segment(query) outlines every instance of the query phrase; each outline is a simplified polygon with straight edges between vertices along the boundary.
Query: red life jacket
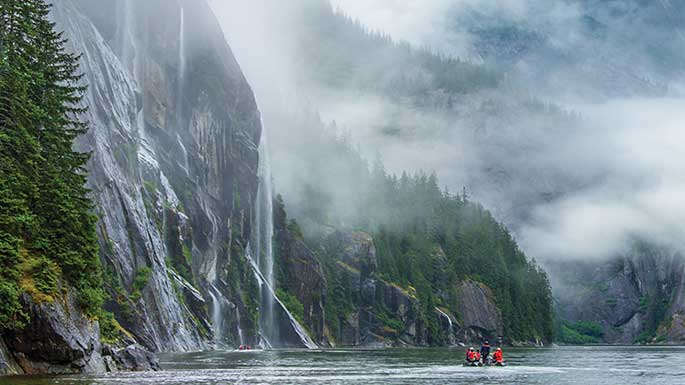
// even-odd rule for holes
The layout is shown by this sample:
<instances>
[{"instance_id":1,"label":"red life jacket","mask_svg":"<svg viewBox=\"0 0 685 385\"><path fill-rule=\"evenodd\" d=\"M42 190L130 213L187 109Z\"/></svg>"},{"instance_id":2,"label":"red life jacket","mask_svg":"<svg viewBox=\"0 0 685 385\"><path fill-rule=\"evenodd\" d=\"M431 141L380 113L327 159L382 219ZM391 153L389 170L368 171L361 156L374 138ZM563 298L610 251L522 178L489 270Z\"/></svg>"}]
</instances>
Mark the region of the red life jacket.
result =
<instances>
[{"instance_id":1,"label":"red life jacket","mask_svg":"<svg viewBox=\"0 0 685 385\"><path fill-rule=\"evenodd\" d=\"M469 361L475 361L476 359L476 352L474 351L470 351L467 353L467 357Z\"/></svg>"},{"instance_id":2,"label":"red life jacket","mask_svg":"<svg viewBox=\"0 0 685 385\"><path fill-rule=\"evenodd\" d=\"M502 351L496 351L493 355L494 359L499 363L503 362L503 356Z\"/></svg>"},{"instance_id":3,"label":"red life jacket","mask_svg":"<svg viewBox=\"0 0 685 385\"><path fill-rule=\"evenodd\" d=\"M477 360L477 361L481 359L481 354L479 352L475 352L475 360Z\"/></svg>"}]
</instances>

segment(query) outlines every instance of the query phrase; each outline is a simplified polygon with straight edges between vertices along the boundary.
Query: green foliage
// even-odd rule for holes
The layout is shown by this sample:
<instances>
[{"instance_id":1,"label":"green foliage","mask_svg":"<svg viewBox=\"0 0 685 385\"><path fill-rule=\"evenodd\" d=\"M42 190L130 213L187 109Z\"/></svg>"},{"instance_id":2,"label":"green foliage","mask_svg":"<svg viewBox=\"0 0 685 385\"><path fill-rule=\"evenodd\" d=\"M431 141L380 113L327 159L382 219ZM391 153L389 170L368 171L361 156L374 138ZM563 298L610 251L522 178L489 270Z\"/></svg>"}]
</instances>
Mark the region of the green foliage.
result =
<instances>
[{"instance_id":1,"label":"green foliage","mask_svg":"<svg viewBox=\"0 0 685 385\"><path fill-rule=\"evenodd\" d=\"M650 342L661 336L657 336L657 331L659 327L667 318L666 316L669 306L669 296L660 290L656 290L640 298L639 311L646 316L645 329L635 340L636 343L645 343Z\"/></svg>"},{"instance_id":2,"label":"green foliage","mask_svg":"<svg viewBox=\"0 0 685 385\"><path fill-rule=\"evenodd\" d=\"M144 267L138 270L137 270L134 278L132 290L131 299L135 302L139 300L142 294L142 290L146 287L149 281L152 270L148 267Z\"/></svg>"},{"instance_id":3,"label":"green foliage","mask_svg":"<svg viewBox=\"0 0 685 385\"><path fill-rule=\"evenodd\" d=\"M493 290L496 303L502 311L506 336L514 340L527 340L533 338L551 339L553 335L552 302L550 285L547 276L534 262L527 259L505 227L496 221L488 211L462 197L449 195L439 189L435 175L418 174L412 177L405 174L400 179L377 170L370 184L377 187L368 193L363 211L370 214L363 218L369 228L373 230L378 257L380 274L401 285L415 287L430 338L439 339L438 322L434 310L438 303L436 292L449 292L450 288L467 278L475 279L484 283Z\"/></svg>"},{"instance_id":4,"label":"green foliage","mask_svg":"<svg viewBox=\"0 0 685 385\"><path fill-rule=\"evenodd\" d=\"M23 326L26 317L19 301L19 287L12 282L0 280L0 296L3 300L0 303L0 329L6 329L19 328Z\"/></svg>"},{"instance_id":5,"label":"green foliage","mask_svg":"<svg viewBox=\"0 0 685 385\"><path fill-rule=\"evenodd\" d=\"M144 182L143 180L143 185L148 194L152 197L155 197L157 194L157 187L155 183L154 182L145 180Z\"/></svg>"},{"instance_id":6,"label":"green foliage","mask_svg":"<svg viewBox=\"0 0 685 385\"><path fill-rule=\"evenodd\" d=\"M102 342L109 343L113 343L119 340L121 334L120 331L121 328L115 318L113 314L109 312L103 311L99 317L100 334L100 338Z\"/></svg>"},{"instance_id":7,"label":"green foliage","mask_svg":"<svg viewBox=\"0 0 685 385\"><path fill-rule=\"evenodd\" d=\"M385 326L399 333L405 329L405 326L402 321L394 317L384 304L378 304L375 308L376 312L374 313Z\"/></svg>"},{"instance_id":8,"label":"green foliage","mask_svg":"<svg viewBox=\"0 0 685 385\"><path fill-rule=\"evenodd\" d=\"M323 264L324 272L328 281L325 306L325 321L332 333L334 338L339 338L341 331L341 322L344 322L345 318L354 311L356 307L353 302L353 297L350 288L346 283L349 282L349 272L344 271L341 273L337 273L337 269L332 265L330 259L326 259Z\"/></svg>"},{"instance_id":9,"label":"green foliage","mask_svg":"<svg viewBox=\"0 0 685 385\"><path fill-rule=\"evenodd\" d=\"M182 246L182 253L186 261L189 265L192 264L192 253L188 246L184 243Z\"/></svg>"},{"instance_id":10,"label":"green foliage","mask_svg":"<svg viewBox=\"0 0 685 385\"><path fill-rule=\"evenodd\" d=\"M279 287L276 291L276 295L281 301L284 305L297 321L301 325L306 325L304 318L304 307L302 303L298 300L296 296L286 291Z\"/></svg>"},{"instance_id":11,"label":"green foliage","mask_svg":"<svg viewBox=\"0 0 685 385\"><path fill-rule=\"evenodd\" d=\"M312 161L302 163L307 180L302 180L300 193L288 196L288 212L297 219L309 242L316 243L321 237L321 229L327 226L361 230L372 234L376 249L378 277L404 288L414 287L420 300L422 321L430 333L429 338L439 344L441 337L434 307L440 303L438 293L455 293L454 287L467 278L482 282L492 289L496 303L503 313L505 337L512 340L553 339L555 333L550 285L546 273L521 251L511 233L484 208L462 196L456 196L441 190L435 174L388 175L379 160L372 167L353 149L346 135L336 137L325 133L326 129L312 124L307 138L317 138L318 144L305 143ZM348 288L349 281L340 276L336 255L320 255L327 280L326 323L334 335L340 330L340 321L361 305ZM456 300L447 299L447 308L456 315ZM329 175L345 175L347 183L341 184ZM337 161L321 165L317 159L329 158ZM337 185L336 189L327 189L328 185Z\"/></svg>"},{"instance_id":12,"label":"green foliage","mask_svg":"<svg viewBox=\"0 0 685 385\"><path fill-rule=\"evenodd\" d=\"M28 262L28 272L32 277L36 288L45 294L53 294L57 289L58 282L60 277L60 272L58 266L53 262L44 257L41 257Z\"/></svg>"},{"instance_id":13,"label":"green foliage","mask_svg":"<svg viewBox=\"0 0 685 385\"><path fill-rule=\"evenodd\" d=\"M558 320L557 341L564 344L577 345L590 344L594 344L602 342L604 335L602 325L595 321L579 321L573 322Z\"/></svg>"},{"instance_id":14,"label":"green foliage","mask_svg":"<svg viewBox=\"0 0 685 385\"><path fill-rule=\"evenodd\" d=\"M85 110L80 104L84 90L78 70L79 57L65 52L65 41L60 33L54 32L54 23L49 21L50 6L41 0L0 0L0 213L0 248L1 254L0 287L12 297L3 298L3 312L0 316L0 329L15 327L20 316L16 300L20 286L34 287L39 294L53 291L60 279L77 290L82 299L81 303L89 314L97 314L102 302L101 295L96 294L102 283L99 263L95 227L96 221L85 185L86 177L84 170L89 154L73 151L74 140L86 131L87 126L78 119ZM24 250L31 264L21 275L19 271L19 250Z\"/></svg>"}]
</instances>

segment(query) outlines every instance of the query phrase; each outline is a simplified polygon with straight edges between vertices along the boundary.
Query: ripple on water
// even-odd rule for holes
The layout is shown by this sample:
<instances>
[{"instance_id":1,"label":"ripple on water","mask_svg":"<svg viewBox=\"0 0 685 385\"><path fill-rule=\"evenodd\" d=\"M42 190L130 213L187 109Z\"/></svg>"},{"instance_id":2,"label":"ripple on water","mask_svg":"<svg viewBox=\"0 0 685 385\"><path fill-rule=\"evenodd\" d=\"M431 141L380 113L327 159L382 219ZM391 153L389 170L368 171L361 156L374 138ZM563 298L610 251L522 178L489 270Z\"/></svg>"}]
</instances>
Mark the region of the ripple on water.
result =
<instances>
[{"instance_id":1,"label":"ripple on water","mask_svg":"<svg viewBox=\"0 0 685 385\"><path fill-rule=\"evenodd\" d=\"M23 378L0 381L9 385L116 385L121 384L162 385L289 384L323 385L363 385L392 384L397 385L483 383L491 385L508 384L561 385L598 383L632 385L643 384L647 381L663 384L681 384L685 375L685 348L596 347L588 348L564 348L546 349L507 349L506 354L511 365L503 368L497 367L474 368L461 366L462 351L458 349L353 350L300 351L296 350L238 352L228 351L162 355L161 360L165 371L153 373L117 373L94 377Z\"/></svg>"}]
</instances>

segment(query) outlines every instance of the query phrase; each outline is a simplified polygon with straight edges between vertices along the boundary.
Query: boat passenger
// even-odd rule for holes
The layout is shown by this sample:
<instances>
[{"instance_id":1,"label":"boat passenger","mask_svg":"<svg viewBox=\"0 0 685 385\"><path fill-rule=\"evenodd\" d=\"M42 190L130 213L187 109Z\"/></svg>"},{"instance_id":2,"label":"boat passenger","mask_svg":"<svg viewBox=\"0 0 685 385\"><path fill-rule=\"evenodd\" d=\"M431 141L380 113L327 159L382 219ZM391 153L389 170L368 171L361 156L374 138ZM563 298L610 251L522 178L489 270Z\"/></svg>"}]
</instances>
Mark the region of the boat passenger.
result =
<instances>
[{"instance_id":1,"label":"boat passenger","mask_svg":"<svg viewBox=\"0 0 685 385\"><path fill-rule=\"evenodd\" d=\"M491 348L488 340L484 340L480 348L480 353L483 358L484 359L488 357L490 353L490 350Z\"/></svg>"},{"instance_id":2,"label":"boat passenger","mask_svg":"<svg viewBox=\"0 0 685 385\"><path fill-rule=\"evenodd\" d=\"M503 358L503 354L502 349L498 347L495 352L494 351L493 357L495 360L496 365L501 366L502 366L504 362Z\"/></svg>"},{"instance_id":3,"label":"boat passenger","mask_svg":"<svg viewBox=\"0 0 685 385\"><path fill-rule=\"evenodd\" d=\"M472 362L476 361L476 352L474 348L472 347L467 351L466 356L466 361L468 362Z\"/></svg>"}]
</instances>

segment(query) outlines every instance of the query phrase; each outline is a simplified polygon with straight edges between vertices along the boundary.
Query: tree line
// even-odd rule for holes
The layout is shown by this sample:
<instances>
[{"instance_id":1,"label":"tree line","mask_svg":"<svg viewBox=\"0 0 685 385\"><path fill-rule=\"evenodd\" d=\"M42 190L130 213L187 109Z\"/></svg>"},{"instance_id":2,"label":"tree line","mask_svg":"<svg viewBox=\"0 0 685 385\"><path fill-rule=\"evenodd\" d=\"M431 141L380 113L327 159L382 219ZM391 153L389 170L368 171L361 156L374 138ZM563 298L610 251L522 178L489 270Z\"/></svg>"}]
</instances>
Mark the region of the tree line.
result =
<instances>
[{"instance_id":1,"label":"tree line","mask_svg":"<svg viewBox=\"0 0 685 385\"><path fill-rule=\"evenodd\" d=\"M41 0L0 0L0 299L0 330L20 327L27 322L19 297L26 291L36 300L51 300L60 295L60 288L68 286L77 290L79 303L88 315L95 317L101 314L103 296L97 237L95 229L96 220L85 184L87 176L85 169L90 154L73 150L75 139L86 132L87 124L81 119L86 110L81 101L86 87L78 67L79 56L68 52L65 48L67 42L61 33L56 32L54 23L49 20L50 6Z\"/></svg>"}]
</instances>

